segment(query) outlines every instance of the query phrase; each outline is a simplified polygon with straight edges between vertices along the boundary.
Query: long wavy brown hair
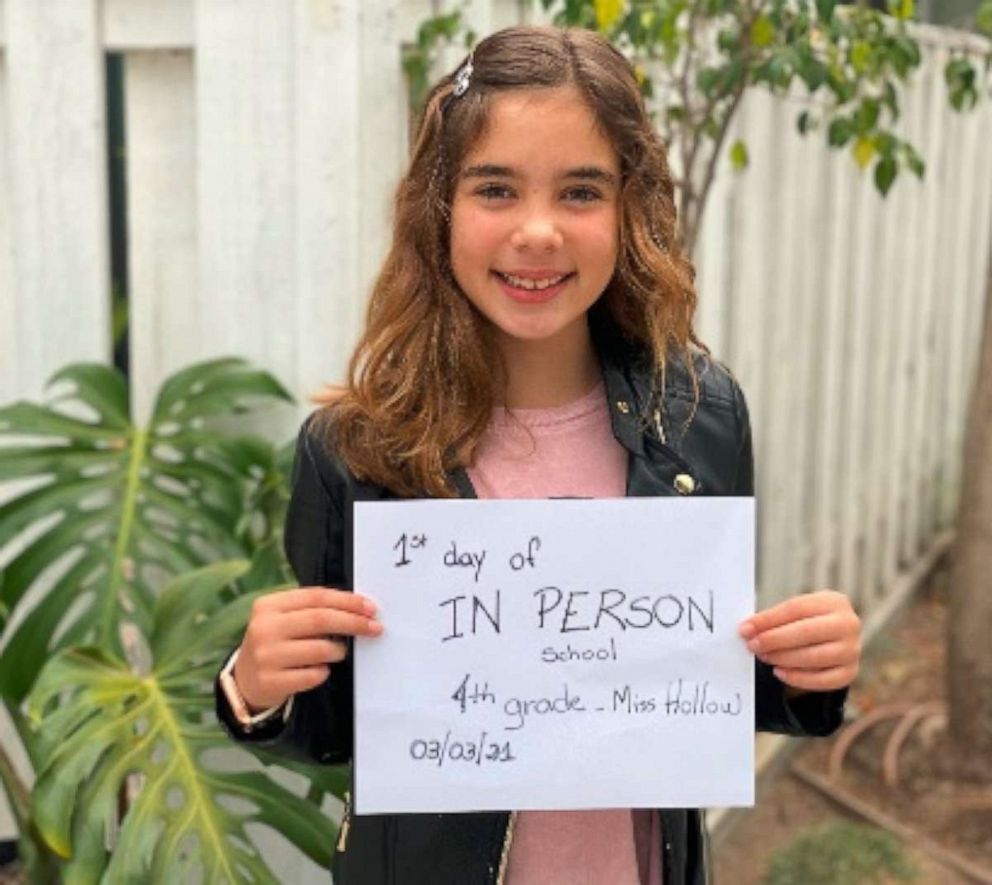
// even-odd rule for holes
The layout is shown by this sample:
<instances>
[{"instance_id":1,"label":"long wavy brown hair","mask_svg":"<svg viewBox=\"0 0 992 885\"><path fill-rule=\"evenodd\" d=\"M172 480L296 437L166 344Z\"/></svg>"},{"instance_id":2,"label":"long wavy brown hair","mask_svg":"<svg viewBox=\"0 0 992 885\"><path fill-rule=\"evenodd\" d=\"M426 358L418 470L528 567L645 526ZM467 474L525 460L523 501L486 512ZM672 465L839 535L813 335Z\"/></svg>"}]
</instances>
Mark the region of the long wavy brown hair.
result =
<instances>
[{"instance_id":1,"label":"long wavy brown hair","mask_svg":"<svg viewBox=\"0 0 992 885\"><path fill-rule=\"evenodd\" d=\"M452 276L449 249L450 206L460 165L485 127L492 97L504 91L574 86L582 94L618 155L621 169L619 251L614 274L589 322L609 322L651 357L660 379L671 353L689 354L699 343L691 324L696 302L693 268L678 243L673 185L664 145L651 124L631 65L609 42L589 30L513 26L487 37L473 49L470 85L461 96L454 95L456 69L430 91L414 139L410 164L396 191L392 244L369 298L365 330L351 359L346 387L327 397L317 426L357 478L378 483L404 496L452 496L449 471L468 464L490 419L500 381L502 363L488 322L463 294Z\"/></svg>"}]
</instances>

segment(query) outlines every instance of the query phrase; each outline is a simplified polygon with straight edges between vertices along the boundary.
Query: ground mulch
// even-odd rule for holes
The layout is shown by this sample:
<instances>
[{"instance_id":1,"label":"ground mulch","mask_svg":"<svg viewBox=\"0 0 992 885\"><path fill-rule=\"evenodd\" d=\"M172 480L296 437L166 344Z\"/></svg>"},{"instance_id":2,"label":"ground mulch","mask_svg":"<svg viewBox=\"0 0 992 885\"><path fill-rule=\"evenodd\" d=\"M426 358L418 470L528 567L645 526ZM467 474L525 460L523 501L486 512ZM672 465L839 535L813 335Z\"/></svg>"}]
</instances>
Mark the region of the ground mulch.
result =
<instances>
[{"instance_id":1,"label":"ground mulch","mask_svg":"<svg viewBox=\"0 0 992 885\"><path fill-rule=\"evenodd\" d=\"M948 772L952 752L943 732L935 729L913 731L899 757L899 786L887 787L882 776L882 758L887 740L896 724L894 719L880 723L855 740L846 757L838 786L868 805L975 865L992 879L992 801L992 782L955 780ZM799 779L792 771L793 764L827 777L829 753L837 738L806 741L774 779L759 784L756 808L740 814L729 830L714 846L716 885L759 885L775 854L812 826L839 820L863 821ZM907 701L930 701L944 697L946 601L946 574L940 571L866 655L861 675L852 690L849 707L856 717L886 704ZM935 859L910 839L905 848L919 870L918 883L960 885L974 881Z\"/></svg>"}]
</instances>

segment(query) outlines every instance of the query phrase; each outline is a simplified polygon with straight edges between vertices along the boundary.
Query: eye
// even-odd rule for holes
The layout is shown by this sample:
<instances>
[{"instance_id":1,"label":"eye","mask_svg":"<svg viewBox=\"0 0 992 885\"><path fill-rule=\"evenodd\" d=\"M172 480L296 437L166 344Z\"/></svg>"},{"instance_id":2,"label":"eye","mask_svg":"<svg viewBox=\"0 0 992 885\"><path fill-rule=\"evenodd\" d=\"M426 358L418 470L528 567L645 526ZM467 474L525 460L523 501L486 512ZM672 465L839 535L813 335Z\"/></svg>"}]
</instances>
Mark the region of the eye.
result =
<instances>
[{"instance_id":1,"label":"eye","mask_svg":"<svg viewBox=\"0 0 992 885\"><path fill-rule=\"evenodd\" d=\"M484 185L477 189L475 193L487 200L494 200L501 199L512 196L512 192L508 186L496 183L490 183Z\"/></svg>"},{"instance_id":2,"label":"eye","mask_svg":"<svg viewBox=\"0 0 992 885\"><path fill-rule=\"evenodd\" d=\"M596 190L589 187L582 186L568 189L565 193L567 198L580 203L593 202L602 199L602 195Z\"/></svg>"}]
</instances>

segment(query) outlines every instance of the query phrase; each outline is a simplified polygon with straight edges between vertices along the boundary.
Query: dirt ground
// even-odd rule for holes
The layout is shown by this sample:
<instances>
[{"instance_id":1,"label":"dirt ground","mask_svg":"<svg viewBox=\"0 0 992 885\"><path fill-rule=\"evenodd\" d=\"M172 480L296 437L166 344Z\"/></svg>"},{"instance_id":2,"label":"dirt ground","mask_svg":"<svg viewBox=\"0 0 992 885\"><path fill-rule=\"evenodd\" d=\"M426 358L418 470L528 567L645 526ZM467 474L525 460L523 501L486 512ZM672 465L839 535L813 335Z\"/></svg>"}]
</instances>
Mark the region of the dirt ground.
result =
<instances>
[{"instance_id":1,"label":"dirt ground","mask_svg":"<svg viewBox=\"0 0 992 885\"><path fill-rule=\"evenodd\" d=\"M941 731L918 729L910 734L899 757L899 787L887 788L882 777L882 756L896 719L890 719L875 726L855 740L845 758L839 785L862 801L970 861L992 878L992 783L960 783L941 777L936 771L948 752ZM806 741L783 767L779 776L759 785L756 808L740 814L728 833L714 844L715 885L759 885L775 854L812 826L837 821L863 821L799 779L791 770L793 764L826 776L830 751L838 738ZM849 710L856 717L895 701L930 701L944 697L944 631L946 620L945 575L937 574L927 590L918 596L866 655L861 674L850 695ZM938 885L963 885L974 881L931 857L910 839L902 841L919 874L915 882Z\"/></svg>"}]
</instances>

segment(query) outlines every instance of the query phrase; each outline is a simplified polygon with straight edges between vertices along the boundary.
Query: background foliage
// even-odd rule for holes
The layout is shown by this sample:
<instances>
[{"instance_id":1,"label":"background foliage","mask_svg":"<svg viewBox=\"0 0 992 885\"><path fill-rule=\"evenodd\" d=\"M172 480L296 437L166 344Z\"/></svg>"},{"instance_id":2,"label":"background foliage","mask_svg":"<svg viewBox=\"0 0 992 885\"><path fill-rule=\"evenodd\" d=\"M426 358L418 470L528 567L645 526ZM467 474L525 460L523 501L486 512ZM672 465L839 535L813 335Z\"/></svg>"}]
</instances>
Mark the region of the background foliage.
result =
<instances>
[{"instance_id":1,"label":"background foliage","mask_svg":"<svg viewBox=\"0 0 992 885\"><path fill-rule=\"evenodd\" d=\"M926 163L915 147L898 133L903 89L921 61L920 45L906 26L915 16L914 0L887 0L887 15L866 4L845 5L833 0L540 0L540 6L559 25L592 28L605 36L631 59L660 130L669 143L679 191L679 210L684 240L691 252L695 246L704 209L722 156L738 171L749 165L747 143L728 140L742 100L749 89L760 88L778 96L799 95L809 99L795 121L802 135L820 132L832 149L847 149L859 167L871 170L878 192L886 195L904 170L922 178ZM410 49L407 65L414 102L421 100L440 47L451 43L473 45L477 37L464 24L460 10L426 20L420 27L417 46ZM987 85L992 55L980 65L963 45L945 65L949 103L961 111L972 108ZM992 0L983 0L976 24L992 36Z\"/></svg>"}]
</instances>

